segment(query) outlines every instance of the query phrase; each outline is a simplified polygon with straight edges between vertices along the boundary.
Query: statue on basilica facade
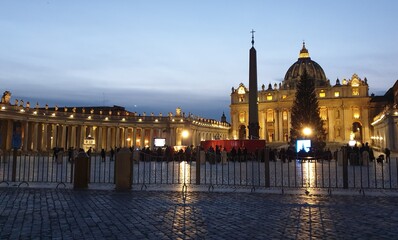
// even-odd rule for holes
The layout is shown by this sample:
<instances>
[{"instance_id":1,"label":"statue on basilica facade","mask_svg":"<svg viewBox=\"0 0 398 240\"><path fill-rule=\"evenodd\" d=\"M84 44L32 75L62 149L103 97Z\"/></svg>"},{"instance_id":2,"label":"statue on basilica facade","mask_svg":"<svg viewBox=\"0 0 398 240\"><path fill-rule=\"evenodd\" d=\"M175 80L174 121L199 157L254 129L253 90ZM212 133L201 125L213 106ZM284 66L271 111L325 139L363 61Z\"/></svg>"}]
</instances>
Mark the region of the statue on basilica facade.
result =
<instances>
[{"instance_id":1,"label":"statue on basilica facade","mask_svg":"<svg viewBox=\"0 0 398 240\"><path fill-rule=\"evenodd\" d=\"M9 104L10 103L11 93L12 92L6 91L3 93L3 95L1 99L1 103Z\"/></svg>"}]
</instances>

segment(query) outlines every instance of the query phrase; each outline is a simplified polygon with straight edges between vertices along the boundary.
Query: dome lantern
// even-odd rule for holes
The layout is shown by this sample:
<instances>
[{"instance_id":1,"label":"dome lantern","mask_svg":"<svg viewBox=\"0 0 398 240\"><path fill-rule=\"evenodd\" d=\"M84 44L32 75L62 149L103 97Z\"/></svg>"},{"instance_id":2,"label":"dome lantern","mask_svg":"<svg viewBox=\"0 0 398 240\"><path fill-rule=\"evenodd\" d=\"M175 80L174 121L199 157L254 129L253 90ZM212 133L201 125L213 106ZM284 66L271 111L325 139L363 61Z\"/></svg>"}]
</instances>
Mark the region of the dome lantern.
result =
<instances>
[{"instance_id":1,"label":"dome lantern","mask_svg":"<svg viewBox=\"0 0 398 240\"><path fill-rule=\"evenodd\" d=\"M303 42L303 46L300 52L299 57L300 58L310 58L308 50L305 48L305 42Z\"/></svg>"}]
</instances>

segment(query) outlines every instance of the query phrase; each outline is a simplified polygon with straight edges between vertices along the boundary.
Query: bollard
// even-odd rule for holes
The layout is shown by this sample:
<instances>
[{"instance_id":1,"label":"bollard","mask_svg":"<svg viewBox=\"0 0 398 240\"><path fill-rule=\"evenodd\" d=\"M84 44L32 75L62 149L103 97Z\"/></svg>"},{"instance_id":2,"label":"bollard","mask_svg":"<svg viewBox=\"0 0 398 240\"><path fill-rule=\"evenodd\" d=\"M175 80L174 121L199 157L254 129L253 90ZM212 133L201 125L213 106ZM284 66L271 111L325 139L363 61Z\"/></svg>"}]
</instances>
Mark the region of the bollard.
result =
<instances>
[{"instance_id":1,"label":"bollard","mask_svg":"<svg viewBox=\"0 0 398 240\"><path fill-rule=\"evenodd\" d=\"M88 156L84 151L80 152L79 153L75 159L74 164L74 189L86 189L88 188L89 174L88 176L89 170L89 158Z\"/></svg>"},{"instance_id":2,"label":"bollard","mask_svg":"<svg viewBox=\"0 0 398 240\"><path fill-rule=\"evenodd\" d=\"M344 148L342 149L343 153L342 156L343 154L343 187L344 189L348 189L348 165L347 150L348 149Z\"/></svg>"},{"instance_id":3,"label":"bollard","mask_svg":"<svg viewBox=\"0 0 398 240\"><path fill-rule=\"evenodd\" d=\"M115 164L115 178L116 190L120 190L121 191L126 190L130 190L132 185L131 178L132 180L132 169L131 158L132 154L130 150L130 149L125 147L120 150L116 155Z\"/></svg>"},{"instance_id":4,"label":"bollard","mask_svg":"<svg viewBox=\"0 0 398 240\"><path fill-rule=\"evenodd\" d=\"M265 187L270 187L270 173L269 158L270 150L267 146L264 150L264 167L265 177L264 175L265 183Z\"/></svg>"}]
</instances>

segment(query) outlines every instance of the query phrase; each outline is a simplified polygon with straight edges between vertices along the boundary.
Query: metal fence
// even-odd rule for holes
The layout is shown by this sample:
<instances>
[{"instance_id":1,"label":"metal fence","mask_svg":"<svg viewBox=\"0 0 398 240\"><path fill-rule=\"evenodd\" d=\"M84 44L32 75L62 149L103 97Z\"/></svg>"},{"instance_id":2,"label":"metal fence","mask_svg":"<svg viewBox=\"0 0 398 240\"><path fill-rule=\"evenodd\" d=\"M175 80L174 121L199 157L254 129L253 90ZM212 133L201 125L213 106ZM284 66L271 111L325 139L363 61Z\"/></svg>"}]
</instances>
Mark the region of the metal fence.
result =
<instances>
[{"instance_id":1,"label":"metal fence","mask_svg":"<svg viewBox=\"0 0 398 240\"><path fill-rule=\"evenodd\" d=\"M169 159L162 156L152 155L137 151L132 157L132 184L143 188L149 185L204 185L212 189L218 186L244 186L254 188L322 188L333 189L342 188L365 189L398 189L398 166L396 158L380 161L371 161L365 165L351 164L347 161L327 160L319 159L283 161L279 159L272 161L258 157L244 158L223 158L217 154L207 153L201 157L200 154L188 157L181 155ZM7 184L51 183L62 184L73 183L74 167L74 160L69 158L68 154L62 152L56 157L51 154L22 154L18 152L9 152L2 155L0 163L0 184ZM115 161L108 156L104 159L99 155L92 155L89 159L89 183L115 183Z\"/></svg>"}]
</instances>

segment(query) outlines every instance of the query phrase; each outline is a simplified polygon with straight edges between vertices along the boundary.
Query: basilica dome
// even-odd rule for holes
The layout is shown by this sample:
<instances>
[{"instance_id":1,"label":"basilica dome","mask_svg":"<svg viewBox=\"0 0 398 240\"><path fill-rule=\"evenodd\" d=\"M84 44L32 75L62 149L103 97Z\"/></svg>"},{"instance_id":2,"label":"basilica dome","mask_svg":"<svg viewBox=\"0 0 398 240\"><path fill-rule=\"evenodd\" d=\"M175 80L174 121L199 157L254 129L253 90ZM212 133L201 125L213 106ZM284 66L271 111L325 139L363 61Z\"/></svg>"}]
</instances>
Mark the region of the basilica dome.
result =
<instances>
[{"instance_id":1,"label":"basilica dome","mask_svg":"<svg viewBox=\"0 0 398 240\"><path fill-rule=\"evenodd\" d=\"M330 84L326 77L326 76L321 66L310 58L309 53L305 46L305 43L303 43L303 47L300 52L298 60L290 67L286 73L284 80L282 84L283 88L288 89L295 89L298 82L299 82L305 69L311 79L314 79L316 87L323 87L330 86Z\"/></svg>"}]
</instances>

